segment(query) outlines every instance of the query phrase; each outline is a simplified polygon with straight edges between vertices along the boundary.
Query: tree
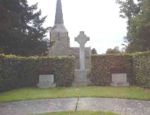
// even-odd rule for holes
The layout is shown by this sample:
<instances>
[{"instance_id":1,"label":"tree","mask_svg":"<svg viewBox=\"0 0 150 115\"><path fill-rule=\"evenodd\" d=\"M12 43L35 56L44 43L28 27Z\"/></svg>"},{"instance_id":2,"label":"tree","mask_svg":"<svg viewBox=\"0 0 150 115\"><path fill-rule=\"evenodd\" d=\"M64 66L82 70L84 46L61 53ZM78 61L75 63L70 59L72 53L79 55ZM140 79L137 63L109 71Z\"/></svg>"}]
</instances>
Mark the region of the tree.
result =
<instances>
[{"instance_id":1,"label":"tree","mask_svg":"<svg viewBox=\"0 0 150 115\"><path fill-rule=\"evenodd\" d=\"M47 33L48 28L41 27L44 22L46 17L41 17L41 10L40 12L37 8L37 4L30 6L28 5L27 0L0 0L0 49L2 49L3 53L8 54L13 54L26 56L35 55L42 55L47 49L47 45L46 41L44 41L46 31Z\"/></svg>"},{"instance_id":2,"label":"tree","mask_svg":"<svg viewBox=\"0 0 150 115\"><path fill-rule=\"evenodd\" d=\"M130 29L129 34L132 39L130 39L129 44L127 50L128 52L141 51L146 51L150 50L150 43L149 45L150 41L150 0L144 0L142 3L141 7L141 11L140 12L136 17L132 19L132 22L130 26L131 30Z\"/></svg>"},{"instance_id":3,"label":"tree","mask_svg":"<svg viewBox=\"0 0 150 115\"><path fill-rule=\"evenodd\" d=\"M120 8L120 13L124 15L124 17L128 19L128 32L126 38L127 43L128 41L128 45L126 51L128 52L145 51L150 50L150 44L149 46L150 40L150 8L150 0L138 0L138 2L136 5L135 2L132 0L127 0L123 2L119 0ZM129 5L126 5L127 4ZM131 7L128 7L129 6ZM125 9L127 10L124 10ZM130 15L127 15L128 14Z\"/></svg>"},{"instance_id":4,"label":"tree","mask_svg":"<svg viewBox=\"0 0 150 115\"><path fill-rule=\"evenodd\" d=\"M94 47L91 51L92 55L96 55L97 53L96 49Z\"/></svg>"},{"instance_id":5,"label":"tree","mask_svg":"<svg viewBox=\"0 0 150 115\"><path fill-rule=\"evenodd\" d=\"M109 48L108 50L107 48L106 54L118 54L122 53L119 49L119 47L114 47L113 49Z\"/></svg>"},{"instance_id":6,"label":"tree","mask_svg":"<svg viewBox=\"0 0 150 115\"><path fill-rule=\"evenodd\" d=\"M117 0L117 3L120 4L120 17L125 18L127 18L128 22L127 20L128 24L128 27L130 25L132 18L136 16L140 10L140 9L139 5L135 4L134 0L124 0L126 1L122 0Z\"/></svg>"}]
</instances>

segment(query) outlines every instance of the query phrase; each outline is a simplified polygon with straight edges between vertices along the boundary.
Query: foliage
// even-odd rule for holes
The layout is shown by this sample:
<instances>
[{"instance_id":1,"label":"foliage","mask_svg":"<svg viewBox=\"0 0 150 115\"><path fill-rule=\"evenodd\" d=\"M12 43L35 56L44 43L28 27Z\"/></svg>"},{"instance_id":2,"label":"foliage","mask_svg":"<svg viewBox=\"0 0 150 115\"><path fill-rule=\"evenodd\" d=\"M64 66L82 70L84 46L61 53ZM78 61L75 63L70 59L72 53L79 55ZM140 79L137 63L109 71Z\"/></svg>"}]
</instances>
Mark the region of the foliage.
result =
<instances>
[{"instance_id":1,"label":"foliage","mask_svg":"<svg viewBox=\"0 0 150 115\"><path fill-rule=\"evenodd\" d=\"M148 51L150 50L150 44L149 46L150 40L149 38L150 34L150 0L138 0L138 1L137 5L134 1L135 0L127 0L125 1L119 0L120 8L120 13L124 15L124 17L128 19L128 32L126 37L127 43L128 41L127 52Z\"/></svg>"},{"instance_id":2,"label":"foliage","mask_svg":"<svg viewBox=\"0 0 150 115\"><path fill-rule=\"evenodd\" d=\"M13 54L26 56L35 55L43 55L47 49L47 44L45 40L44 42L45 33L46 33L48 29L43 27L42 26L43 22L44 22L46 17L41 17L41 11L38 11L37 6L37 4L30 6L28 5L27 0L0 0L0 45L1 52L7 54Z\"/></svg>"},{"instance_id":3,"label":"foliage","mask_svg":"<svg viewBox=\"0 0 150 115\"><path fill-rule=\"evenodd\" d=\"M132 85L143 86L141 87L146 87L150 88L150 52L143 52L141 53L137 53L121 55L98 55L92 56L92 68L90 78L93 83L93 84L98 85L110 85L111 81L111 73L121 73L119 72L127 73L129 83Z\"/></svg>"},{"instance_id":4,"label":"foliage","mask_svg":"<svg viewBox=\"0 0 150 115\"><path fill-rule=\"evenodd\" d=\"M134 17L140 12L140 8L139 4L136 4L134 0L116 0L119 5L120 3L120 17L125 18L127 18L128 22L128 26L130 26L131 21L133 17Z\"/></svg>"},{"instance_id":5,"label":"foliage","mask_svg":"<svg viewBox=\"0 0 150 115\"><path fill-rule=\"evenodd\" d=\"M57 86L70 86L72 83L74 76L74 58L70 57L19 57L11 55L0 55L0 91L4 91L10 89L18 88L23 87L36 86L36 85L38 82L38 78L40 74L54 74L55 78L55 82Z\"/></svg>"},{"instance_id":6,"label":"foliage","mask_svg":"<svg viewBox=\"0 0 150 115\"><path fill-rule=\"evenodd\" d=\"M142 2L141 11L137 16L132 19L132 21L131 26L130 24L131 30L130 29L129 34L130 38L132 38L129 42L129 46L127 50L127 51L131 52L132 51L136 52L134 51L146 51L150 50L150 44L149 46L150 41L150 37L149 39L150 33L150 2L149 0L145 0Z\"/></svg>"},{"instance_id":7,"label":"foliage","mask_svg":"<svg viewBox=\"0 0 150 115\"><path fill-rule=\"evenodd\" d=\"M18 101L23 100L30 100L55 98L76 98L80 97L80 98L84 97L105 98L115 98L128 99L145 100L150 100L150 91L146 90L142 88L136 87L98 87L95 86L91 87L79 87L57 88L46 89L30 88L26 88L13 90L1 93L0 94L0 102Z\"/></svg>"},{"instance_id":8,"label":"foliage","mask_svg":"<svg viewBox=\"0 0 150 115\"><path fill-rule=\"evenodd\" d=\"M119 49L119 47L114 47L114 49L109 48L108 50L107 48L106 54L121 54L122 53Z\"/></svg>"},{"instance_id":9,"label":"foliage","mask_svg":"<svg viewBox=\"0 0 150 115\"><path fill-rule=\"evenodd\" d=\"M90 78L93 84L96 85L110 85L111 81L111 74L114 73L127 73L128 79L128 81L132 84L134 77L133 79L132 73L133 75L132 70L132 57L129 55L94 55L96 56L92 56L92 63L91 67L92 66Z\"/></svg>"},{"instance_id":10,"label":"foliage","mask_svg":"<svg viewBox=\"0 0 150 115\"><path fill-rule=\"evenodd\" d=\"M136 81L137 85L150 88L150 52L147 52L143 53L137 53L133 55L133 65L134 73L136 77Z\"/></svg>"},{"instance_id":11,"label":"foliage","mask_svg":"<svg viewBox=\"0 0 150 115\"><path fill-rule=\"evenodd\" d=\"M98 54L97 53L97 52L95 48L94 47L91 51L92 55Z\"/></svg>"}]
</instances>

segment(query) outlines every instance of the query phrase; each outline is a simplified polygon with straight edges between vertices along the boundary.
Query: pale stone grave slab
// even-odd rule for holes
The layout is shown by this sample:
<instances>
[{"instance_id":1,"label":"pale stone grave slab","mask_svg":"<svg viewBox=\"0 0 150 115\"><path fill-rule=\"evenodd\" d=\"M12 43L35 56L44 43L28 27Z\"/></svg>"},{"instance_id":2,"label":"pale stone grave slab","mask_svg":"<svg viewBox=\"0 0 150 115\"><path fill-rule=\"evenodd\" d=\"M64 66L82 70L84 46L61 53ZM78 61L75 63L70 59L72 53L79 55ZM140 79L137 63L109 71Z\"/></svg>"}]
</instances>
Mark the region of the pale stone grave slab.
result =
<instances>
[{"instance_id":1,"label":"pale stone grave slab","mask_svg":"<svg viewBox=\"0 0 150 115\"><path fill-rule=\"evenodd\" d=\"M111 86L129 86L129 84L127 80L127 74L125 73L113 73L112 76L112 81Z\"/></svg>"},{"instance_id":2,"label":"pale stone grave slab","mask_svg":"<svg viewBox=\"0 0 150 115\"><path fill-rule=\"evenodd\" d=\"M40 88L47 88L56 87L56 84L54 82L54 75L39 75L39 82L37 86Z\"/></svg>"}]
</instances>

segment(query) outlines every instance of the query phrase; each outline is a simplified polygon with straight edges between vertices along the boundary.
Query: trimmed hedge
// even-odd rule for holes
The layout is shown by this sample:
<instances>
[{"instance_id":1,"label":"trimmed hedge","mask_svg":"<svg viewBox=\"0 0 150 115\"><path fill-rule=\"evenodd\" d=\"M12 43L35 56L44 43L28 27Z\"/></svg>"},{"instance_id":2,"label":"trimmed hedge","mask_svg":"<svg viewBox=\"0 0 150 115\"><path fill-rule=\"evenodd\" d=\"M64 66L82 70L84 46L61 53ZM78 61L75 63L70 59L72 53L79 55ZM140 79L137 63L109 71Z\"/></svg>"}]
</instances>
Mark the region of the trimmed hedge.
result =
<instances>
[{"instance_id":1,"label":"trimmed hedge","mask_svg":"<svg viewBox=\"0 0 150 115\"><path fill-rule=\"evenodd\" d=\"M131 84L134 78L132 78L132 57L129 55L93 55L91 61L92 59L92 65L90 78L93 84L96 85L100 85L104 86L106 85L110 85L111 81L111 74L114 73L127 73L128 79L128 80Z\"/></svg>"},{"instance_id":2,"label":"trimmed hedge","mask_svg":"<svg viewBox=\"0 0 150 115\"><path fill-rule=\"evenodd\" d=\"M36 86L38 82L39 76L41 74L54 74L55 78L55 82L57 86L71 86L74 79L74 71L75 67L74 63L75 61L73 57L19 57L11 55L0 55L0 91L3 91L16 88L25 87L29 87ZM129 83L132 85L132 84L144 87L146 87L150 88L150 52L147 52L143 53L138 53L126 55L96 55L92 56L91 61L92 59L91 72L89 77L94 85L110 85L111 81L111 74L114 73L127 73Z\"/></svg>"},{"instance_id":3,"label":"trimmed hedge","mask_svg":"<svg viewBox=\"0 0 150 115\"><path fill-rule=\"evenodd\" d=\"M150 88L150 52L147 52L143 53L137 53L133 54L133 69L135 76L136 80L136 84L139 86Z\"/></svg>"},{"instance_id":4,"label":"trimmed hedge","mask_svg":"<svg viewBox=\"0 0 150 115\"><path fill-rule=\"evenodd\" d=\"M111 81L111 73L127 73L128 80L131 85L135 85L145 87L150 88L150 52L144 52L142 53L138 53L122 55L93 55L92 58L92 67L90 77L91 80L94 85L110 85Z\"/></svg>"},{"instance_id":5,"label":"trimmed hedge","mask_svg":"<svg viewBox=\"0 0 150 115\"><path fill-rule=\"evenodd\" d=\"M0 55L0 91L3 91L11 89L23 87L27 87L36 86L38 82L39 76L41 74L54 74L55 78L55 82L57 86L69 86L72 84L74 77L74 58L72 57L20 57L8 55Z\"/></svg>"}]
</instances>

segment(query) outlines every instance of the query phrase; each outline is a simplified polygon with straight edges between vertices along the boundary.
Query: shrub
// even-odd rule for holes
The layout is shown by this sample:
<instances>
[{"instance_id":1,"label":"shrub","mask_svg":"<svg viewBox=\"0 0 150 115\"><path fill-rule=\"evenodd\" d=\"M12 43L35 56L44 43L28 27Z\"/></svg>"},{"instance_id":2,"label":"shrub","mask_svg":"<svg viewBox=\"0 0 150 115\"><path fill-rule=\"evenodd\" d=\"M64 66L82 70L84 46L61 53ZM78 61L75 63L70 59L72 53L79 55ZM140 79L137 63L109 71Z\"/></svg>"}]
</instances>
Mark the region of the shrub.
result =
<instances>
[{"instance_id":1,"label":"shrub","mask_svg":"<svg viewBox=\"0 0 150 115\"><path fill-rule=\"evenodd\" d=\"M111 73L125 73L123 72L127 73L128 80L131 85L135 85L145 87L150 88L150 52L142 52L140 53L129 54L123 55L98 55L92 56L92 67L90 77L91 80L94 85L110 85L111 81Z\"/></svg>"},{"instance_id":2,"label":"shrub","mask_svg":"<svg viewBox=\"0 0 150 115\"><path fill-rule=\"evenodd\" d=\"M150 52L147 52L143 53L137 53L133 54L133 69L136 79L136 84L143 87L147 87L150 88Z\"/></svg>"},{"instance_id":3,"label":"shrub","mask_svg":"<svg viewBox=\"0 0 150 115\"><path fill-rule=\"evenodd\" d=\"M92 67L90 77L91 80L94 85L110 85L111 81L111 74L114 73L127 73L128 79L128 80L131 84L133 80L134 79L132 75L133 74L132 71L132 57L129 55L95 55L93 56L92 57L92 65L91 65Z\"/></svg>"},{"instance_id":4,"label":"shrub","mask_svg":"<svg viewBox=\"0 0 150 115\"><path fill-rule=\"evenodd\" d=\"M36 86L37 82L38 84L38 79L40 74L54 74L55 78L56 85L59 86L69 86L72 84L74 77L74 58L72 57L20 57L9 55L0 55L0 91L3 91L11 89L23 87L27 87Z\"/></svg>"}]
</instances>

